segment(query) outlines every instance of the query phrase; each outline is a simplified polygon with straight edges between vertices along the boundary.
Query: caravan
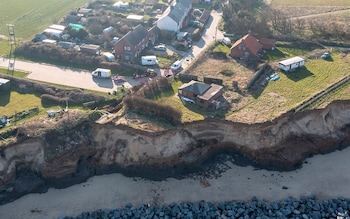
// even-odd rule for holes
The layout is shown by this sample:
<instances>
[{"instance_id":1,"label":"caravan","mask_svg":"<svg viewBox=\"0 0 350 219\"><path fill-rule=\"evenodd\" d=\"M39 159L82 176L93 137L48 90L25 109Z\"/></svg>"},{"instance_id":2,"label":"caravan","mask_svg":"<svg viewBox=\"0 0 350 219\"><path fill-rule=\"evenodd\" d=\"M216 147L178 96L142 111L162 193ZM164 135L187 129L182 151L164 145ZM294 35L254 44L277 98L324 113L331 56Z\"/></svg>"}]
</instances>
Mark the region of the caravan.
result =
<instances>
[{"instance_id":1,"label":"caravan","mask_svg":"<svg viewBox=\"0 0 350 219\"><path fill-rule=\"evenodd\" d=\"M155 56L142 56L141 59L141 64L144 65L157 65L158 63L157 57Z\"/></svg>"},{"instance_id":2,"label":"caravan","mask_svg":"<svg viewBox=\"0 0 350 219\"><path fill-rule=\"evenodd\" d=\"M106 59L108 62L114 62L115 61L115 57L112 53L108 52L104 52L103 55Z\"/></svg>"}]
</instances>

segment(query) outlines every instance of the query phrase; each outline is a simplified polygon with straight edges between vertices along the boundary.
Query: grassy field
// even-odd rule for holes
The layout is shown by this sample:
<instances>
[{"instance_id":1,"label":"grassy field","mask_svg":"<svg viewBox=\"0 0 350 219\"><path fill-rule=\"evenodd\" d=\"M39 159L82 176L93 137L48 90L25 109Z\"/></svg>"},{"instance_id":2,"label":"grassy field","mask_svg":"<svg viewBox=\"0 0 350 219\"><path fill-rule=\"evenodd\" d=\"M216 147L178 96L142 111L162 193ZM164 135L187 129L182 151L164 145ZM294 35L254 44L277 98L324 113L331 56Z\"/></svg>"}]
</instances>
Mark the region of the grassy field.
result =
<instances>
[{"instance_id":1,"label":"grassy field","mask_svg":"<svg viewBox=\"0 0 350 219\"><path fill-rule=\"evenodd\" d=\"M47 27L52 24L57 23L61 20L61 18L68 14L68 12L75 8L81 7L88 3L88 0L73 0L75 1L67 0L29 0L25 1L15 0L1 0L0 15L0 34L7 36L8 34L8 28L6 24L14 24L16 37L25 40L32 38L36 33L40 33Z\"/></svg>"},{"instance_id":2,"label":"grassy field","mask_svg":"<svg viewBox=\"0 0 350 219\"><path fill-rule=\"evenodd\" d=\"M332 55L332 60L327 61L322 59L308 59L305 65L305 67L289 73L285 73L278 71L280 79L276 81L269 81L267 85L259 95L245 97L249 99L248 104L234 112L230 112L227 116L228 119L242 121L242 118L251 118L251 122L270 120L278 116L282 113L286 112L298 106L303 102L335 83L339 81L350 74L350 56L335 52ZM316 108L322 104L337 99L350 99L349 87L345 86L339 89L334 97L333 93L328 96L326 100L315 105L311 108ZM298 54L289 54L293 56Z\"/></svg>"},{"instance_id":3,"label":"grassy field","mask_svg":"<svg viewBox=\"0 0 350 219\"><path fill-rule=\"evenodd\" d=\"M281 6L281 5L286 6L290 5L291 6L350 6L350 1L348 0L307 0L309 1L301 0L271 0L271 4Z\"/></svg>"}]
</instances>

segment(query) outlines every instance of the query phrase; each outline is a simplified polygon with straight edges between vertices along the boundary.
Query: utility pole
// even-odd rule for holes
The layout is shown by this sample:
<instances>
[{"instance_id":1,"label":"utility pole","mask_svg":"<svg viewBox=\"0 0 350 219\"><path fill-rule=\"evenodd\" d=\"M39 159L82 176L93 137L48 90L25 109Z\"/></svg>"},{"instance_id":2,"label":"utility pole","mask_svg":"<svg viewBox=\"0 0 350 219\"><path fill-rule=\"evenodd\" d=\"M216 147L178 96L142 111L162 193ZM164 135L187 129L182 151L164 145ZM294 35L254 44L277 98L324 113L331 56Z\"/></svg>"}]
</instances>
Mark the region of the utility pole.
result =
<instances>
[{"instance_id":1,"label":"utility pole","mask_svg":"<svg viewBox=\"0 0 350 219\"><path fill-rule=\"evenodd\" d=\"M8 32L9 36L8 40L10 45L10 53L8 59L9 57L9 61L7 73L8 74L12 73L12 75L14 74L15 62L15 56L16 40L14 28L14 25L12 24L7 24L8 28Z\"/></svg>"}]
</instances>

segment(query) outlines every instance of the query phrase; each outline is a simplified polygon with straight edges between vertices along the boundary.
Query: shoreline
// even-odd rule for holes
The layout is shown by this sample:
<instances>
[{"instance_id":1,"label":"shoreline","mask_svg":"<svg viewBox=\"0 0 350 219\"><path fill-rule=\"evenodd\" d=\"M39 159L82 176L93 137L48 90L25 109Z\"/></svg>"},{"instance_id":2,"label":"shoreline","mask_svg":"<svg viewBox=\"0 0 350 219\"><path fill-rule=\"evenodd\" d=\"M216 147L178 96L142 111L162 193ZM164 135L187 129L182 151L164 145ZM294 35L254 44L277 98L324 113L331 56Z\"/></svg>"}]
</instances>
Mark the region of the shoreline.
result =
<instances>
[{"instance_id":1,"label":"shoreline","mask_svg":"<svg viewBox=\"0 0 350 219\"><path fill-rule=\"evenodd\" d=\"M251 166L238 166L228 162L225 164L230 167L219 176L211 178L195 177L190 177L183 179L168 178L162 181L152 181L137 177L126 177L119 173L91 177L85 182L63 189L50 189L44 194L28 194L10 203L0 206L1 217L9 219L30 218L57 218L61 216L76 216L84 211L94 211L100 209L124 208L128 203L137 206L145 204L158 205L167 205L172 203L191 202L198 202L202 200L209 202L236 201L251 201L254 196L260 200L273 201L282 200L286 198L299 198L305 196L315 195L317 199L330 199L340 197L350 198L350 175L348 174L350 166L350 147L324 155L316 155L305 160L301 168L287 172L268 171L263 169L256 169Z\"/></svg>"}]
</instances>

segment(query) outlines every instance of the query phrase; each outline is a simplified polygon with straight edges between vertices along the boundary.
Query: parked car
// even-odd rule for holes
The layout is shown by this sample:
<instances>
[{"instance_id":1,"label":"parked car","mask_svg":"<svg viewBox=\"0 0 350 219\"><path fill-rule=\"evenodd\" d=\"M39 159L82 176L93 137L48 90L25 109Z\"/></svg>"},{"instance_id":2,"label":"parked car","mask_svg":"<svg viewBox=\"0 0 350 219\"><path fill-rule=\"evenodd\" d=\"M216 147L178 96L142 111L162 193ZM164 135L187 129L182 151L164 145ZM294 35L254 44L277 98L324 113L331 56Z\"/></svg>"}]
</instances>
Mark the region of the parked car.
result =
<instances>
[{"instance_id":1,"label":"parked car","mask_svg":"<svg viewBox=\"0 0 350 219\"><path fill-rule=\"evenodd\" d=\"M323 59L327 59L330 58L330 53L329 52L325 52L325 53L321 55L322 60Z\"/></svg>"},{"instance_id":2,"label":"parked car","mask_svg":"<svg viewBox=\"0 0 350 219\"><path fill-rule=\"evenodd\" d=\"M154 50L162 51L166 51L166 49L165 45L161 45L163 44L155 46L154 45Z\"/></svg>"}]
</instances>

